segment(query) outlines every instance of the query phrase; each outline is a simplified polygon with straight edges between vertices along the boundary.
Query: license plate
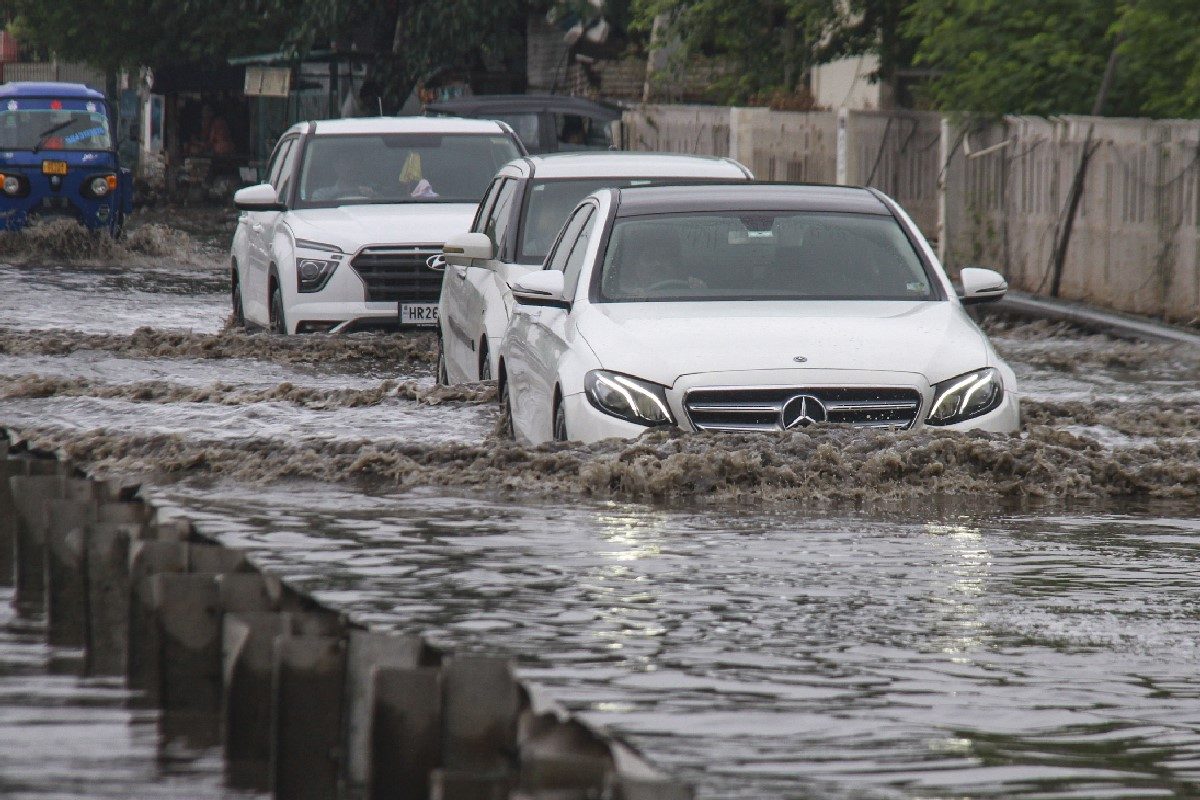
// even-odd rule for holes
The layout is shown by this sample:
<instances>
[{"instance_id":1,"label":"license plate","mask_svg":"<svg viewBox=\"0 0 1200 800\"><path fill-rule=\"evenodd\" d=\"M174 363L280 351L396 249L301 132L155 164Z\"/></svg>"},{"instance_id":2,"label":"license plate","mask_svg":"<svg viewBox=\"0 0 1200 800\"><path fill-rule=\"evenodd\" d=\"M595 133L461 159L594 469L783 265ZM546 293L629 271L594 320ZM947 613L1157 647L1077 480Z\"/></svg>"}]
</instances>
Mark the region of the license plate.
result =
<instances>
[{"instance_id":1,"label":"license plate","mask_svg":"<svg viewBox=\"0 0 1200 800\"><path fill-rule=\"evenodd\" d=\"M48 175L57 175L62 176L67 174L68 168L67 162L63 161L53 161L47 160L42 162L42 173Z\"/></svg>"},{"instance_id":2,"label":"license plate","mask_svg":"<svg viewBox=\"0 0 1200 800\"><path fill-rule=\"evenodd\" d=\"M410 304L400 304L400 323L412 325L435 325L438 321L438 303L412 303Z\"/></svg>"}]
</instances>

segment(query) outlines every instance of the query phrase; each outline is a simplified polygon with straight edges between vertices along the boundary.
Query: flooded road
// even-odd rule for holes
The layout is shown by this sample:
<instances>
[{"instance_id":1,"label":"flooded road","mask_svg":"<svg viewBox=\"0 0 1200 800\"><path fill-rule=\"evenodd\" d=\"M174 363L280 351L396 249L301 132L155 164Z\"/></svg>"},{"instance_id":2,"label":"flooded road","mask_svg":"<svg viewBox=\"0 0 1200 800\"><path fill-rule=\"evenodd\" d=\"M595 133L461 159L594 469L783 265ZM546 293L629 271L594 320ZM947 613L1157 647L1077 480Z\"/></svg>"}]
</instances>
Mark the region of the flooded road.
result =
<instances>
[{"instance_id":1,"label":"flooded road","mask_svg":"<svg viewBox=\"0 0 1200 800\"><path fill-rule=\"evenodd\" d=\"M76 800L80 798L122 800L248 800L263 796L224 788L220 749L192 751L160 736L159 712L133 708L131 695L117 679L80 678L80 652L46 645L44 616L15 609L12 590L0 588L0 796L8 800Z\"/></svg>"},{"instance_id":2,"label":"flooded road","mask_svg":"<svg viewBox=\"0 0 1200 800\"><path fill-rule=\"evenodd\" d=\"M984 325L1019 375L1026 426L1019 436L829 430L782 436L650 436L638 442L524 448L495 440L491 387L434 388L429 337L280 338L221 332L227 308L221 253L190 245L165 257L136 256L131 267L0 265L0 423L106 471L143 476L155 496L322 599L379 628L424 632L447 646L514 653L523 673L582 715L623 733L655 762L695 781L701 798L1200 797L1200 514L1200 354L1174 346L1124 341L1047 323L993 318ZM0 788L14 768L0 761Z\"/></svg>"}]
</instances>

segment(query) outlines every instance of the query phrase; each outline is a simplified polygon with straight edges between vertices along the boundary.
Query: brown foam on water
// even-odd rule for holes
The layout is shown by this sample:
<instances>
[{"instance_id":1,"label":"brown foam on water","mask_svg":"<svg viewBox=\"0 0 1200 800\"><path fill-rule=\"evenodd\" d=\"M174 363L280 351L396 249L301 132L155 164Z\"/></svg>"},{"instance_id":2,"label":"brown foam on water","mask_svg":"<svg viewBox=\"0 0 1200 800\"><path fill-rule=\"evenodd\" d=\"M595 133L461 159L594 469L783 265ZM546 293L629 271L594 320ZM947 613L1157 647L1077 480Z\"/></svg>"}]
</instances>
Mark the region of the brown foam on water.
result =
<instances>
[{"instance_id":1,"label":"brown foam on water","mask_svg":"<svg viewBox=\"0 0 1200 800\"><path fill-rule=\"evenodd\" d=\"M34 374L0 378L0 398L93 397L157 403L211 403L230 406L264 402L286 402L313 409L355 408L378 405L390 399L408 400L427 405L450 403L479 404L496 400L495 383L462 384L453 386L421 385L414 381L386 380L369 389L330 389L298 386L288 381L269 388L248 389L225 383L215 383L206 387L185 386L164 381L143 381L130 384L113 385L81 378L47 377Z\"/></svg>"},{"instance_id":2,"label":"brown foam on water","mask_svg":"<svg viewBox=\"0 0 1200 800\"><path fill-rule=\"evenodd\" d=\"M80 351L98 350L135 358L254 359L289 365L305 365L324 368L368 367L372 370L384 370L417 364L432 364L436 359L436 341L432 333L384 335L313 335L286 337L229 330L214 334L168 331L143 326L130 335L110 334L92 334L67 330L42 330L24 331L0 327L0 355L25 356L45 355L58 356Z\"/></svg>"},{"instance_id":3,"label":"brown foam on water","mask_svg":"<svg viewBox=\"0 0 1200 800\"><path fill-rule=\"evenodd\" d=\"M21 231L0 233L0 258L24 263L65 262L84 264L121 262L141 256L156 257L171 257L174 261L189 263L199 259L208 260L209 254L196 244L188 234L162 223L150 223L132 227L123 239L115 240L105 233L92 232L73 220L59 218L34 221Z\"/></svg>"},{"instance_id":4,"label":"brown foam on water","mask_svg":"<svg viewBox=\"0 0 1200 800\"><path fill-rule=\"evenodd\" d=\"M543 496L577 496L656 501L787 503L838 505L903 500L939 495L970 495L977 499L1010 498L1049 501L1114 498L1200 498L1200 442L1160 439L1146 446L1108 450L1092 438L1038 425L1019 435L928 431L896 433L836 428L774 435L650 433L633 442L610 440L592 445L565 444L529 447L494 439L475 444L418 445L400 442L248 440L234 444L201 441L181 436L141 435L100 431L78 434L50 430L21 432L37 447L59 450L106 473L138 474L153 480L212 478L257 484L293 479L362 483L383 487L452 486Z\"/></svg>"}]
</instances>

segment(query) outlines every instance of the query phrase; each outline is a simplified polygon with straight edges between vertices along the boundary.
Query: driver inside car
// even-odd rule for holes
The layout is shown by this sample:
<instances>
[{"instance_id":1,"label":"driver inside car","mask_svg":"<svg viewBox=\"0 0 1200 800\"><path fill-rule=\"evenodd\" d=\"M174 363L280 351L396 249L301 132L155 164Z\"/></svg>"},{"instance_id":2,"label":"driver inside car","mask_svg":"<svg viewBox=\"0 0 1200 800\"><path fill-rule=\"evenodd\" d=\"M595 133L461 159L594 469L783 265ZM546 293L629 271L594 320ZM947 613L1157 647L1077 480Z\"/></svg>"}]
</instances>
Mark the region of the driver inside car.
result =
<instances>
[{"instance_id":1,"label":"driver inside car","mask_svg":"<svg viewBox=\"0 0 1200 800\"><path fill-rule=\"evenodd\" d=\"M334 179L333 183L314 190L311 196L312 201L324 201L360 198L370 199L381 197L379 191L372 187L369 180L364 179L360 173L358 164L348 153L338 153L331 159L331 166Z\"/></svg>"},{"instance_id":2,"label":"driver inside car","mask_svg":"<svg viewBox=\"0 0 1200 800\"><path fill-rule=\"evenodd\" d=\"M619 282L622 293L635 297L646 297L659 294L670 295L672 287L677 288L703 289L708 287L705 281L693 275L689 275L683 262L681 246L677 230L670 226L649 224L633 227L627 232L622 248L622 263Z\"/></svg>"}]
</instances>

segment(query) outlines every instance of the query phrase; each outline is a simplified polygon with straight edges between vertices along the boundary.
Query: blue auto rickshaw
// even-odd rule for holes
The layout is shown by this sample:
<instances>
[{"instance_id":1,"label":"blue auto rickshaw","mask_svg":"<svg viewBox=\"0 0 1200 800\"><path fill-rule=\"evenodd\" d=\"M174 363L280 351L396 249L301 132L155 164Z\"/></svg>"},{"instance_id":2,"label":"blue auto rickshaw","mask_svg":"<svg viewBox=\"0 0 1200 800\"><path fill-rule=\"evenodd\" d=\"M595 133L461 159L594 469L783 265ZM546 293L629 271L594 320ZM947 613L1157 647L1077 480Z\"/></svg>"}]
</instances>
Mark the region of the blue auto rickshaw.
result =
<instances>
[{"instance_id":1,"label":"blue auto rickshaw","mask_svg":"<svg viewBox=\"0 0 1200 800\"><path fill-rule=\"evenodd\" d=\"M115 121L103 94L80 84L40 82L11 82L0 85L0 230L19 230L35 219L57 216L72 218L93 231L106 231L116 238L121 233L126 215L132 211L132 172L120 166L114 134Z\"/></svg>"}]
</instances>

